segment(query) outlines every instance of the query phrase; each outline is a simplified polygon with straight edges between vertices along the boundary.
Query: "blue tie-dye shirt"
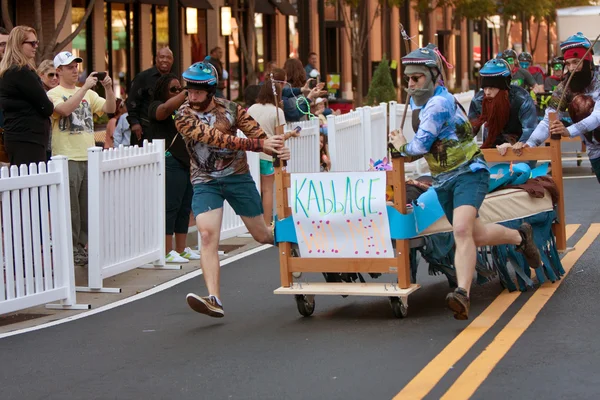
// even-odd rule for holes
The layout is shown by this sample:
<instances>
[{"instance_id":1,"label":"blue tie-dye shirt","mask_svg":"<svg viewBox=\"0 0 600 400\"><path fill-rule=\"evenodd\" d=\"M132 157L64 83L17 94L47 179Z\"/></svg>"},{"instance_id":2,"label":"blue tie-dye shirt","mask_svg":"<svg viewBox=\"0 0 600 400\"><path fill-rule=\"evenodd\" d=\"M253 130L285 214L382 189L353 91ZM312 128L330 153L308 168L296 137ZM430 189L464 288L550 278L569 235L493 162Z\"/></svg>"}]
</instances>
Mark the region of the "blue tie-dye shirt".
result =
<instances>
[{"instance_id":1,"label":"blue tie-dye shirt","mask_svg":"<svg viewBox=\"0 0 600 400\"><path fill-rule=\"evenodd\" d=\"M481 169L487 169L487 165L474 139L471 125L465 113L458 105L454 97L442 86L438 86L435 90L434 94L423 107L416 106L411 99L411 107L413 111L420 110L419 119L419 127L412 141L400 147L399 151L404 156L424 156L429 165L434 182L434 186L438 186L460 174Z\"/></svg>"}]
</instances>

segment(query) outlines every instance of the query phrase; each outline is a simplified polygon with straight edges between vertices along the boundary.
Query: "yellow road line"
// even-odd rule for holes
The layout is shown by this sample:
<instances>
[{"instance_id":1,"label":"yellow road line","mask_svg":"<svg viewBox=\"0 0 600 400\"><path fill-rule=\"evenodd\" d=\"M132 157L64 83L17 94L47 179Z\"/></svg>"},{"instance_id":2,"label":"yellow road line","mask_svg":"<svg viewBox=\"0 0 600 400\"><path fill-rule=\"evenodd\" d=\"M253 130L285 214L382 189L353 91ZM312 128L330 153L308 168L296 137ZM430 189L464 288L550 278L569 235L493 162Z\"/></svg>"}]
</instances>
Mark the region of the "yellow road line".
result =
<instances>
[{"instance_id":1,"label":"yellow road line","mask_svg":"<svg viewBox=\"0 0 600 400\"><path fill-rule=\"evenodd\" d=\"M429 393L448 371L452 366L456 364L477 341L490 329L517 298L521 292L517 291L510 293L505 290L474 320L426 366L394 397L394 400L417 399L421 399ZM571 237L580 225L567 225L566 229L567 239Z\"/></svg>"},{"instance_id":2,"label":"yellow road line","mask_svg":"<svg viewBox=\"0 0 600 400\"><path fill-rule=\"evenodd\" d=\"M600 224L592 224L585 234L577 244L574 251L563 257L562 262L565 273L565 277L554 284L550 283L540 286L521 309L497 336L493 341L467 368L444 395L441 399L450 399L454 400L470 398L481 384L524 332L533 322L540 311L556 291L574 265L595 240L600 233Z\"/></svg>"}]
</instances>

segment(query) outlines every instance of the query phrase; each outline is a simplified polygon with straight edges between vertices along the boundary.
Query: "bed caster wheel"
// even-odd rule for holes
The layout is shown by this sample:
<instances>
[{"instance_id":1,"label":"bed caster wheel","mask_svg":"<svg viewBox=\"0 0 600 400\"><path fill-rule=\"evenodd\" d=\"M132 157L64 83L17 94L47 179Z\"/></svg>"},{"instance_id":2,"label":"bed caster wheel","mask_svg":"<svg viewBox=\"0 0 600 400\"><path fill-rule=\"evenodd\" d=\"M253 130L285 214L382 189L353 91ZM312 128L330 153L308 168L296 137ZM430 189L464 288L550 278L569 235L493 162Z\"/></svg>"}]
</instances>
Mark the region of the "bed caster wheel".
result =
<instances>
[{"instance_id":1,"label":"bed caster wheel","mask_svg":"<svg viewBox=\"0 0 600 400\"><path fill-rule=\"evenodd\" d=\"M308 295L295 295L295 298L297 305L298 310L301 315L305 317L309 317L313 314L315 307L315 303L314 296Z\"/></svg>"},{"instance_id":2,"label":"bed caster wheel","mask_svg":"<svg viewBox=\"0 0 600 400\"><path fill-rule=\"evenodd\" d=\"M396 297L390 297L389 299L391 307L395 317L400 318L405 318L408 314L408 309L407 307L401 299L402 298Z\"/></svg>"}]
</instances>

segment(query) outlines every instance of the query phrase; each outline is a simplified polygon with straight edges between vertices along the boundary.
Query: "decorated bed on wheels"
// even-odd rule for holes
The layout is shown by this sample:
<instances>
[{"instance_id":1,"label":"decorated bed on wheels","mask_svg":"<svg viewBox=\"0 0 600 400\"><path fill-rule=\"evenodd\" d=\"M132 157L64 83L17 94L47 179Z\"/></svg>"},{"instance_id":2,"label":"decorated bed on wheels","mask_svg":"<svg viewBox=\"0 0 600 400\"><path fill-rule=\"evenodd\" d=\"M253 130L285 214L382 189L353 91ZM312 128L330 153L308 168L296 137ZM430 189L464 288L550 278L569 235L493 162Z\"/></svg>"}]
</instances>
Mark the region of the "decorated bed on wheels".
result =
<instances>
[{"instance_id":1,"label":"decorated bed on wheels","mask_svg":"<svg viewBox=\"0 0 600 400\"><path fill-rule=\"evenodd\" d=\"M446 275L451 286L456 286L453 263L454 249L452 229L441 209L433 189L426 191L413 201L406 201L410 186L405 177L404 158L394 158L391 171L317 173L289 173L281 166L276 166L276 211L275 237L279 248L281 286L274 293L294 295L299 313L308 317L315 311L315 295L388 296L395 317L406 317L408 309L408 296L420 288L416 280L419 258L423 257L429 264L429 273ZM516 228L525 220L533 226L535 241L542 255L543 266L534 271L538 282L555 281L564 274L558 254L566 250L566 243L560 138L553 136L548 147L526 148L519 157L511 151L502 157L496 150L482 150L488 163L511 163L492 167L493 187L512 181L518 169L514 163L536 160L542 164L511 187L490 192L478 213L482 220ZM479 284L498 276L501 284L509 290L524 290L535 285L530 270L521 255L509 244L478 249L477 275ZM299 275L312 272L323 273L326 282L308 282ZM393 274L393 283L364 277L379 278L381 274ZM393 201L389 202L386 196L386 187L393 188ZM545 177L549 165L552 178Z\"/></svg>"}]
</instances>

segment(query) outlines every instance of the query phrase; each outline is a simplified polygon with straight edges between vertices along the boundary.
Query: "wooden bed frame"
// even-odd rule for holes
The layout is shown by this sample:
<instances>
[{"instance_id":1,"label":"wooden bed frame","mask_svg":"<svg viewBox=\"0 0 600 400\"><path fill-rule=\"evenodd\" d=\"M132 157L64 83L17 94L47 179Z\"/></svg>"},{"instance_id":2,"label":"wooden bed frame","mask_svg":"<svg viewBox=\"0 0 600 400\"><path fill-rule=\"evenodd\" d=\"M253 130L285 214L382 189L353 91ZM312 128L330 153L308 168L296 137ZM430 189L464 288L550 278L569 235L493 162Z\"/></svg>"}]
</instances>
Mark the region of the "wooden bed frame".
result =
<instances>
[{"instance_id":1,"label":"wooden bed frame","mask_svg":"<svg viewBox=\"0 0 600 400\"><path fill-rule=\"evenodd\" d=\"M410 239L395 240L395 258L311 258L293 257L292 252L292 244L288 242L279 243L281 288L275 290L275 294L295 294L299 312L308 317L314 310L314 295L348 295L381 296L389 297L393 312L398 317L407 316L407 297L421 286L411 283L410 260ZM520 162L532 160L551 161L552 176L558 188L559 198L557 209L558 222L553 225L558 250L563 253L566 249L565 212L563 190L563 178L561 158L561 136L553 136L548 147L524 148L522 155L518 156L509 150L503 157L494 149L482 150L487 162ZM397 275L398 284L382 283L362 283L294 282L293 273L300 273L316 272L359 273L384 273ZM387 183L394 188L394 207L400 212L406 215L405 158L396 158L392 160L394 170L387 172ZM281 166L275 166L276 204L277 215L282 219L291 216L287 193L291 183L290 174L284 171Z\"/></svg>"}]
</instances>

